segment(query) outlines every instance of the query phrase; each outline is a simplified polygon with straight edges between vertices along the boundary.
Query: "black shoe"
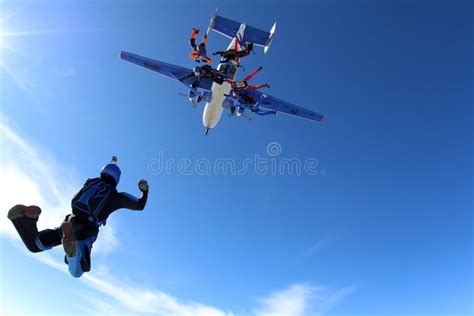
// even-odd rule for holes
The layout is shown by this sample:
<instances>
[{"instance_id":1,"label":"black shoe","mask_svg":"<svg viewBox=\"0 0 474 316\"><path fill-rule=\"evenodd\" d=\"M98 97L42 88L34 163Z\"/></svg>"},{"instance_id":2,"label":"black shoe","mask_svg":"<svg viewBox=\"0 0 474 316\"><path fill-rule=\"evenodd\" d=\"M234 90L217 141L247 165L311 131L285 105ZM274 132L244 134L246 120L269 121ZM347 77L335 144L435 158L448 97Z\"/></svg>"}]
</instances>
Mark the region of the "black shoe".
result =
<instances>
[{"instance_id":1,"label":"black shoe","mask_svg":"<svg viewBox=\"0 0 474 316\"><path fill-rule=\"evenodd\" d=\"M10 220L13 220L17 218L24 217L36 220L38 219L40 214L41 214L41 210L42 209L37 206L32 206L16 205L10 209L7 216Z\"/></svg>"}]
</instances>

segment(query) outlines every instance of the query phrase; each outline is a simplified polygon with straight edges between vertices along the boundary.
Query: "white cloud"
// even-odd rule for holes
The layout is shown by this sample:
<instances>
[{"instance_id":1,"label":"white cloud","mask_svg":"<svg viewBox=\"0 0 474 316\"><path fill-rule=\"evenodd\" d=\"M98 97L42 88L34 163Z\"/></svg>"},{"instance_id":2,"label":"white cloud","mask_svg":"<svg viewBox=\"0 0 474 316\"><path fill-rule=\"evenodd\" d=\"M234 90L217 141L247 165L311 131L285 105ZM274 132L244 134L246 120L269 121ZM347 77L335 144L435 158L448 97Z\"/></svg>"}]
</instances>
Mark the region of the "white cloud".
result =
<instances>
[{"instance_id":1,"label":"white cloud","mask_svg":"<svg viewBox=\"0 0 474 316\"><path fill-rule=\"evenodd\" d=\"M38 223L39 228L55 227L59 225L70 209L70 200L74 193L80 186L80 182L71 180L72 175L58 163L46 152L34 146L12 130L5 121L0 120L0 140L1 154L0 177L0 191L2 195L0 202L0 208L3 212L0 224L0 233L13 239L17 242L21 243L20 239L13 226L6 216L9 209L16 204L37 205L41 206L43 210ZM109 275L107 268L102 268L85 275L80 279L88 286L103 294L111 302L94 299L96 311L90 310L84 312L100 314L116 311L116 302L121 305L120 313L127 311L131 313L148 313L175 316L199 315L214 316L233 315L209 306L194 302L182 303L176 298L161 291L125 285L124 281ZM94 246L94 255L101 254L106 254L118 246L119 242L116 236L114 226L109 222L101 231L100 236ZM66 266L62 261L62 256L57 261L49 251L31 255L32 257L63 272L68 273Z\"/></svg>"},{"instance_id":2,"label":"white cloud","mask_svg":"<svg viewBox=\"0 0 474 316\"><path fill-rule=\"evenodd\" d=\"M225 312L210 306L195 302L184 303L179 301L176 297L159 290L143 288L128 284L125 280L115 277L107 270L103 271L96 269L97 270L84 275L81 280L85 286L92 288L102 295L91 294L90 290L77 294L82 298L88 301L87 307L83 304L76 306L82 311L90 315L119 314L148 314L174 316L233 316L234 314L230 312ZM47 252L43 252L38 254L31 254L34 258L67 274L68 272L65 265L58 262Z\"/></svg>"},{"instance_id":3,"label":"white cloud","mask_svg":"<svg viewBox=\"0 0 474 316\"><path fill-rule=\"evenodd\" d=\"M134 313L139 313L174 316L230 316L234 314L222 311L216 308L199 303L193 302L185 303L181 302L174 296L158 290L135 287L130 285L124 284L123 280L108 280L106 281L102 278L96 278L92 274L84 276L84 280L87 284L103 294L106 295L120 303L127 311Z\"/></svg>"},{"instance_id":4,"label":"white cloud","mask_svg":"<svg viewBox=\"0 0 474 316\"><path fill-rule=\"evenodd\" d=\"M0 143L1 153L0 176L0 191L2 195L0 202L0 208L3 212L0 222L0 234L14 239L17 244L21 242L11 223L6 217L9 208L18 203L39 205L44 209L39 221L39 229L58 226L70 209L70 199L82 182L73 180L73 173L59 164L46 152L34 146L12 130L4 120L0 120ZM91 272L84 275L81 280L87 289L77 295L90 302L87 307L71 302L79 310L90 315L117 314L149 314L175 316L232 316L233 313L197 302L183 302L174 296L157 289L141 287L114 276L112 271L105 265L96 268ZM353 288L346 288L336 292L329 292L326 288L300 284L296 284L283 291L276 292L261 300L260 305L253 313L257 316L280 316L321 315L330 309L347 295L352 292ZM109 223L102 229L93 254L101 253L106 254L119 245L115 232L114 226ZM34 258L67 274L67 267L62 261L62 255L54 259L55 252L43 252L38 254L29 254ZM95 294L91 294L90 288L94 289Z\"/></svg>"},{"instance_id":5,"label":"white cloud","mask_svg":"<svg viewBox=\"0 0 474 316\"><path fill-rule=\"evenodd\" d=\"M80 310L90 315L119 314L148 314L174 316L233 316L232 313L222 311L216 308L195 302L184 303L179 301L176 297L159 290L142 288L128 284L123 280L115 277L103 271L99 271L86 274L80 279L84 284L102 294L102 297L95 295L91 295L91 291L87 291L77 294L82 298L88 301L87 307L81 304ZM65 265L59 263L47 252L36 254L32 254L33 258L64 272L68 273Z\"/></svg>"},{"instance_id":6,"label":"white cloud","mask_svg":"<svg viewBox=\"0 0 474 316\"><path fill-rule=\"evenodd\" d=\"M0 201L0 208L3 212L0 227L0 233L5 233L13 237L18 237L12 225L6 218L8 210L15 204L38 205L42 207L43 212L40 218L39 225L44 224L49 227L54 227L59 225L69 209L68 202L64 196L70 193L67 185L62 186L64 192L62 195L57 187L61 186L53 177L54 172L50 166L44 163L42 157L28 144L8 127L4 122L0 122L0 141L2 152L0 170L0 189L2 193L2 198Z\"/></svg>"},{"instance_id":7,"label":"white cloud","mask_svg":"<svg viewBox=\"0 0 474 316\"><path fill-rule=\"evenodd\" d=\"M94 255L100 254L98 255L106 256L114 251L119 246L119 242L114 226L113 221L108 220L107 226L102 226L100 230L100 236L94 244L94 251L93 249Z\"/></svg>"},{"instance_id":8,"label":"white cloud","mask_svg":"<svg viewBox=\"0 0 474 316\"><path fill-rule=\"evenodd\" d=\"M8 210L16 204L37 205L42 208L42 213L38 222L38 229L58 227L64 218L70 211L70 201L75 192L81 187L82 183L74 179L74 171L64 167L53 159L50 154L27 141L11 129L4 119L0 121L0 143L1 153L0 176L0 191L2 195L0 202L1 217L0 224L0 234L20 240L12 224L6 217ZM106 254L114 250L119 244L112 225L108 224L101 232L101 236L95 245L94 252Z\"/></svg>"},{"instance_id":9,"label":"white cloud","mask_svg":"<svg viewBox=\"0 0 474 316\"><path fill-rule=\"evenodd\" d=\"M320 316L325 314L344 298L347 295L353 292L353 288L344 288L333 293L328 289L324 287L317 287L306 284L295 284L284 290L275 292L265 298L260 300L261 307L255 310L254 313L257 316L296 316L307 315Z\"/></svg>"},{"instance_id":10,"label":"white cloud","mask_svg":"<svg viewBox=\"0 0 474 316\"><path fill-rule=\"evenodd\" d=\"M295 316L304 315L305 310L307 307L307 301L314 289L311 287L306 285L296 284L285 290L273 293L269 297L260 300L262 307L254 312L258 316Z\"/></svg>"}]
</instances>

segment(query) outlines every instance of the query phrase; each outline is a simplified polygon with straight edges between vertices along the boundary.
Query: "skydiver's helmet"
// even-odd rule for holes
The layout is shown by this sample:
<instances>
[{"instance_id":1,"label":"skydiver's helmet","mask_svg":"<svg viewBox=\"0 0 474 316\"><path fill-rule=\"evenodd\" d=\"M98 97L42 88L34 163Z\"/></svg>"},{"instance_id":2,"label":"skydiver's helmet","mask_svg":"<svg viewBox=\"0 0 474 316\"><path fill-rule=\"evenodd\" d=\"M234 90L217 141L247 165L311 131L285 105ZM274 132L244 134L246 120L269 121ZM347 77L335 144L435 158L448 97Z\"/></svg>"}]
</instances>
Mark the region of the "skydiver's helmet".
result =
<instances>
[{"instance_id":1,"label":"skydiver's helmet","mask_svg":"<svg viewBox=\"0 0 474 316\"><path fill-rule=\"evenodd\" d=\"M120 169L116 164L116 162L111 162L103 167L100 174L100 177L102 181L112 184L113 186L117 186L119 182L121 174L121 170Z\"/></svg>"},{"instance_id":2,"label":"skydiver's helmet","mask_svg":"<svg viewBox=\"0 0 474 316\"><path fill-rule=\"evenodd\" d=\"M197 66L196 66L193 71L195 76L198 77L200 77L202 72L202 71L201 67Z\"/></svg>"},{"instance_id":3,"label":"skydiver's helmet","mask_svg":"<svg viewBox=\"0 0 474 316\"><path fill-rule=\"evenodd\" d=\"M204 73L205 74L209 74L213 73L214 70L213 69L210 65L206 64L207 65L203 65L202 68L201 68Z\"/></svg>"}]
</instances>

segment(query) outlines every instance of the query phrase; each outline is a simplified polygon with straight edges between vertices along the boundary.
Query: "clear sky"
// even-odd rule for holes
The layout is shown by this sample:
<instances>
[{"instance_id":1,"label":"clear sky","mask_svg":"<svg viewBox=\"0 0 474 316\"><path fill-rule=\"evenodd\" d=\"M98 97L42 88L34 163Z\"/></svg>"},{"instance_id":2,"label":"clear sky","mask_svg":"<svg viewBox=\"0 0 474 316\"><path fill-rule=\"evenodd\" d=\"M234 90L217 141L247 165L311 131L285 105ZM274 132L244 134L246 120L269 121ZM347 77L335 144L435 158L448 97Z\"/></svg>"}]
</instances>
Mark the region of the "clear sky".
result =
<instances>
[{"instance_id":1,"label":"clear sky","mask_svg":"<svg viewBox=\"0 0 474 316\"><path fill-rule=\"evenodd\" d=\"M213 315L471 315L473 311L472 236L473 6L471 1L239 1L145 1L9 1L1 1L0 48L1 161L0 310L2 315L100 314ZM205 138L202 123L202 105L195 109L177 93L187 91L179 83L118 59L121 49L191 68L188 40L193 26L205 30L217 6L221 15L267 30L277 21L277 31L268 55L260 49L243 61L247 72L261 64L265 69L253 79L254 83L269 82L270 94L320 112L327 116L323 125L291 117L255 117L251 123L224 115L219 125ZM30 255L16 236L5 214L15 203L38 204L43 207L40 228L57 225L69 210L69 200L86 178L95 176L112 155L118 155L123 176L118 189L138 195L137 182L142 177L150 182L150 197L145 212L117 211L101 233L92 254L92 272L78 280L66 274L61 247L47 254ZM203 175L196 171L199 160L214 166L219 159L228 159L238 167L256 155L278 164L287 157L301 164L317 161L315 173L260 172L253 167L238 175L214 170ZM209 51L227 48L228 40L213 32L208 39ZM158 162L185 161L192 165L185 168L173 164L168 172L157 170Z\"/></svg>"}]
</instances>

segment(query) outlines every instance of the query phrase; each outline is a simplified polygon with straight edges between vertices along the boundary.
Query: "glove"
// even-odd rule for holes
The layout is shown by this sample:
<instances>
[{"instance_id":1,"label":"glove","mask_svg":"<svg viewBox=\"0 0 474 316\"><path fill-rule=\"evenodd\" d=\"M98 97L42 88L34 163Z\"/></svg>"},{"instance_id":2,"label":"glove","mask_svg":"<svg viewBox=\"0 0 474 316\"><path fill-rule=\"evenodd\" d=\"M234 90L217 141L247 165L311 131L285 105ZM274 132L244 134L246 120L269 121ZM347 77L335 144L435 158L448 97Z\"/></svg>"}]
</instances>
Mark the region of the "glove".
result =
<instances>
[{"instance_id":1,"label":"glove","mask_svg":"<svg viewBox=\"0 0 474 316\"><path fill-rule=\"evenodd\" d=\"M143 192L149 190L149 184L148 186L147 180L143 179L141 179L138 184L139 190Z\"/></svg>"}]
</instances>

